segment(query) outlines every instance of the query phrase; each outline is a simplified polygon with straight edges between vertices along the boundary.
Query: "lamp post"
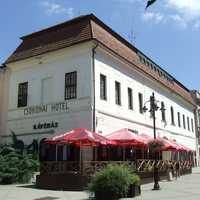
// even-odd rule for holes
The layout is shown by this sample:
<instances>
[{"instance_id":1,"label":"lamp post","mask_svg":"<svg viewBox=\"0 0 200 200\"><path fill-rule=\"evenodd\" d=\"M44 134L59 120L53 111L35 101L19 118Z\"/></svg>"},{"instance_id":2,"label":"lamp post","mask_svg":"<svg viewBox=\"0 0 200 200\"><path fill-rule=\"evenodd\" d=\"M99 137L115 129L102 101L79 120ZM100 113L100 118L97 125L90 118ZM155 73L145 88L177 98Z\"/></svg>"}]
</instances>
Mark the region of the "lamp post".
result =
<instances>
[{"instance_id":1,"label":"lamp post","mask_svg":"<svg viewBox=\"0 0 200 200\"><path fill-rule=\"evenodd\" d=\"M154 141L156 138L156 118L155 113L158 109L159 107L157 105L157 100L156 102L155 98L154 91L150 97L150 100L146 102L145 102L143 109L143 110L145 113L148 109L145 105L147 102L150 102L150 107L149 112L150 112L153 119L153 125ZM155 161L154 166L154 186L153 190L158 190L160 189L159 182L159 174L157 164L158 157L157 159L157 154L158 153L154 152L154 157Z\"/></svg>"}]
</instances>

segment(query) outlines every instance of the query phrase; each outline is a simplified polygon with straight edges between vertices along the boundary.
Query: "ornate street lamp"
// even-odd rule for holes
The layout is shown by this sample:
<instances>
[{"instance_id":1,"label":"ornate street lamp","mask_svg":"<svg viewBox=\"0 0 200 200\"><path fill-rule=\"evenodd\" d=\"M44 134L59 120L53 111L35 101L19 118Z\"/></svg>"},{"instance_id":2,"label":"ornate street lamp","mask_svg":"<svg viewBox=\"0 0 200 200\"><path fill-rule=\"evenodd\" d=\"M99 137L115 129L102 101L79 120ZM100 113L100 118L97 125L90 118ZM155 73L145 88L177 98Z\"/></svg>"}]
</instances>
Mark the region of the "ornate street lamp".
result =
<instances>
[{"instance_id":1,"label":"ornate street lamp","mask_svg":"<svg viewBox=\"0 0 200 200\"><path fill-rule=\"evenodd\" d=\"M153 120L153 125L154 141L156 138L156 119L155 112L160 108L157 106L157 102L159 102L155 100L155 98L154 91L150 97L150 100L146 101L148 102L145 102L143 109L143 113L144 112L148 111L148 109L145 105L145 104L149 102L150 103L150 107L149 112L150 112ZM154 186L153 190L158 190L160 189L159 182L159 171L157 165L157 161L158 159L157 154L158 153L154 152L154 157L155 161L154 166ZM162 108L161 106L160 110L165 109L164 107Z\"/></svg>"}]
</instances>

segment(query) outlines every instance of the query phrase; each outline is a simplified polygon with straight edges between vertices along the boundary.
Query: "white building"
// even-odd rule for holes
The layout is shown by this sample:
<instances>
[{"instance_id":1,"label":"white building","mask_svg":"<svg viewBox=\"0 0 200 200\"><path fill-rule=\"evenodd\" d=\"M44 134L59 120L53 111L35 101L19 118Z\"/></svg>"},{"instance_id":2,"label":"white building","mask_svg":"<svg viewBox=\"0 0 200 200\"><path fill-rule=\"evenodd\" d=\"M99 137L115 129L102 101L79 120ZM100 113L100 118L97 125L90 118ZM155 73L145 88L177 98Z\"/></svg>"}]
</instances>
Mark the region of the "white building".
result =
<instances>
[{"instance_id":1,"label":"white building","mask_svg":"<svg viewBox=\"0 0 200 200\"><path fill-rule=\"evenodd\" d=\"M196 108L194 114L195 112L195 122L196 136L197 140L196 141L196 150L197 164L200 165L200 92L196 90L192 90L191 93L193 98L196 103Z\"/></svg>"},{"instance_id":2,"label":"white building","mask_svg":"<svg viewBox=\"0 0 200 200\"><path fill-rule=\"evenodd\" d=\"M139 134L144 133L153 135L153 121L149 112L143 113L141 109L154 91L155 97L158 102L158 106L164 108L162 112L159 109L156 113L156 130L158 136L165 136L183 144L195 150L196 141L194 123L194 111L195 105L191 97L189 90L137 49L112 30L93 15L86 15L41 31L22 37L22 43L16 50L7 60L5 64L10 73L8 96L8 113L6 130L1 130L2 141L8 141L11 129L28 144L34 139L40 139L46 137L54 132L70 130L77 127L84 127L97 132L104 134L104 135L122 128L128 128ZM147 108L150 103L146 103Z\"/></svg>"},{"instance_id":3,"label":"white building","mask_svg":"<svg viewBox=\"0 0 200 200\"><path fill-rule=\"evenodd\" d=\"M7 134L6 133L7 127L7 123L8 105L8 96L9 80L10 76L9 69L4 66L0 66L0 136L3 135ZM2 141L1 139L3 139L0 137L0 145Z\"/></svg>"}]
</instances>

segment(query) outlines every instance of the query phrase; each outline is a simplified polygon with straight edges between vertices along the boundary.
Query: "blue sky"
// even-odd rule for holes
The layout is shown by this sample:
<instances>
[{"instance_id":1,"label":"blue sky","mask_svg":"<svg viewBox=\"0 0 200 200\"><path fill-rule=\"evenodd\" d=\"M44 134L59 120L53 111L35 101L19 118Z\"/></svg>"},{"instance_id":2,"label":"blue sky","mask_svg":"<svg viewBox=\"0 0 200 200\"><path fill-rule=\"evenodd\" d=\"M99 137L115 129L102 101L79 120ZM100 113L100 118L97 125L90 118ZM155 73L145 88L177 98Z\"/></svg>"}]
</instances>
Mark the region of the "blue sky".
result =
<instances>
[{"instance_id":1,"label":"blue sky","mask_svg":"<svg viewBox=\"0 0 200 200\"><path fill-rule=\"evenodd\" d=\"M152 59L190 89L200 89L199 75L200 73L199 63L200 35L200 0L159 0L145 12L145 8L146 0L84 0L8 0L1 2L0 13L0 63L3 63L8 56L12 53L20 42L19 37L59 23L82 14L93 13L113 29L128 40L135 44L135 46L141 50Z\"/></svg>"}]
</instances>

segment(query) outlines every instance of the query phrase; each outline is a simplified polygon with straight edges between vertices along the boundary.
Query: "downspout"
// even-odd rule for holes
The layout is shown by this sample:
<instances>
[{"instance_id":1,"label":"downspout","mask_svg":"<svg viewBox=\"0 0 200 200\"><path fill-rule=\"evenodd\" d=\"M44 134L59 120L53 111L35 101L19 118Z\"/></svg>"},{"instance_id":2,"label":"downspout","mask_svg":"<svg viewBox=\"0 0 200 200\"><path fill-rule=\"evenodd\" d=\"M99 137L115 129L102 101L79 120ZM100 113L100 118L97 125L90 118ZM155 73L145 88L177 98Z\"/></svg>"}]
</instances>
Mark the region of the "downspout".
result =
<instances>
[{"instance_id":1,"label":"downspout","mask_svg":"<svg viewBox=\"0 0 200 200\"><path fill-rule=\"evenodd\" d=\"M196 144L196 163L198 167L199 165L199 159L200 155L199 154L199 150L198 145L199 147L198 143L199 139L198 130L198 120L199 122L198 115L198 106L196 105L193 112L194 112L194 120L195 132L195 136L196 142L195 140Z\"/></svg>"},{"instance_id":2,"label":"downspout","mask_svg":"<svg viewBox=\"0 0 200 200\"><path fill-rule=\"evenodd\" d=\"M92 86L93 92L93 105L92 109L93 107L92 112L92 131L95 132L96 130L96 116L95 112L96 108L95 104L96 106L96 102L95 87L95 53L96 53L95 51L98 46L98 43L96 43L96 44L92 49L92 84L93 88Z\"/></svg>"}]
</instances>

